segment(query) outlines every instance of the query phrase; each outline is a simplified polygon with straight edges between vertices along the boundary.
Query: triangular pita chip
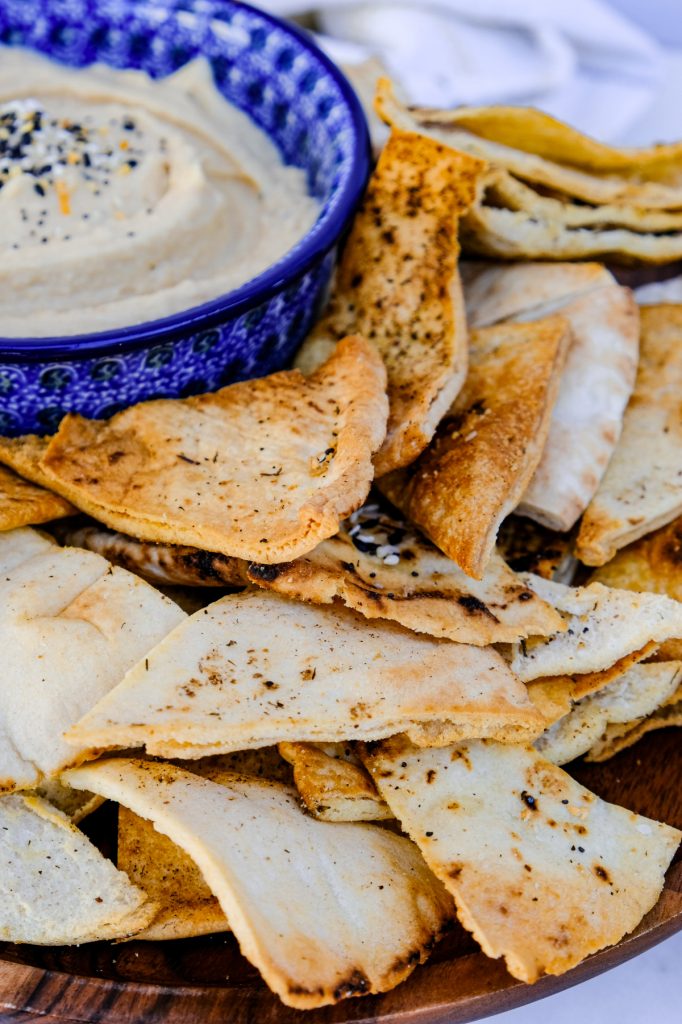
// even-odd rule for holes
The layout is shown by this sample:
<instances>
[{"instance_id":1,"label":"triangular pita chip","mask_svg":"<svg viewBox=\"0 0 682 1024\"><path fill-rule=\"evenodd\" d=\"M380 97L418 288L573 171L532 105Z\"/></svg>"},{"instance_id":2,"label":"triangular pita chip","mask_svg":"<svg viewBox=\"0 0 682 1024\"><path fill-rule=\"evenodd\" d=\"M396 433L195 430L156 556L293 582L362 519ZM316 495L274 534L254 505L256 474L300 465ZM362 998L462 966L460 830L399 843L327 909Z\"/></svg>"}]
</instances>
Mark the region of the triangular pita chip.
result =
<instances>
[{"instance_id":1,"label":"triangular pita chip","mask_svg":"<svg viewBox=\"0 0 682 1024\"><path fill-rule=\"evenodd\" d=\"M599 488L583 517L577 543L577 556L588 565L602 565L611 559L617 550L664 525L682 513L682 431L679 414L679 396L682 389L682 306L645 307L641 311L642 334L640 363L634 393L625 414L622 435Z\"/></svg>"},{"instance_id":2,"label":"triangular pita chip","mask_svg":"<svg viewBox=\"0 0 682 1024\"><path fill-rule=\"evenodd\" d=\"M457 240L458 220L474 199L476 181L484 166L478 161L419 134L394 132L383 149L342 255L329 309L301 350L297 362L306 372L327 354L329 344L353 332L374 341L386 365L390 408L386 441L374 460L377 476L408 464L426 447L439 422L463 384L467 367L467 330L457 264L459 250Z\"/></svg>"},{"instance_id":3,"label":"triangular pita chip","mask_svg":"<svg viewBox=\"0 0 682 1024\"><path fill-rule=\"evenodd\" d=\"M557 317L531 324L504 324L478 330L471 336L470 371L464 388L439 427L432 444L412 467L384 478L379 485L386 495L471 577L481 579L491 555L500 523L518 504L540 460L547 435L570 337L567 321Z\"/></svg>"},{"instance_id":4,"label":"triangular pita chip","mask_svg":"<svg viewBox=\"0 0 682 1024\"><path fill-rule=\"evenodd\" d=\"M97 554L76 549L61 549L37 536L39 551L27 559L27 530L0 534L0 565L6 566L21 553L21 561L3 572L0 581L0 645L3 650L3 669L0 678L0 790L28 789L84 756L84 749L64 743L62 734L114 686L131 666L186 617L179 608L143 581L122 569L114 568Z\"/></svg>"},{"instance_id":5,"label":"triangular pita chip","mask_svg":"<svg viewBox=\"0 0 682 1024\"><path fill-rule=\"evenodd\" d=\"M24 479L8 468L0 467L0 531L5 531L25 526L44 523L55 519L73 514L75 510L68 501L56 494Z\"/></svg>"},{"instance_id":6,"label":"triangular pita chip","mask_svg":"<svg viewBox=\"0 0 682 1024\"><path fill-rule=\"evenodd\" d=\"M534 262L513 264L492 263L481 261L463 261L460 265L469 328L486 327L541 308L552 302L566 302L601 287L614 284L614 276L600 263L569 263L563 264Z\"/></svg>"},{"instance_id":7,"label":"triangular pita chip","mask_svg":"<svg viewBox=\"0 0 682 1024\"><path fill-rule=\"evenodd\" d=\"M677 688L682 672L682 662L639 664L598 692L584 698L575 704L565 716L555 723L535 741L535 747L546 759L556 764L564 764L583 754L592 747L610 724L623 724L653 713Z\"/></svg>"},{"instance_id":8,"label":"triangular pita chip","mask_svg":"<svg viewBox=\"0 0 682 1024\"><path fill-rule=\"evenodd\" d=\"M348 757L349 747L342 744L285 743L279 745L280 753L292 764L294 771L294 782L306 811L320 820L331 821L374 821L394 818L393 814L378 793L370 776L352 755Z\"/></svg>"},{"instance_id":9,"label":"triangular pita chip","mask_svg":"<svg viewBox=\"0 0 682 1024\"><path fill-rule=\"evenodd\" d=\"M407 108L394 95L390 81L384 78L378 81L375 108L384 122L403 131L421 132L446 144L486 161L494 168L503 168L521 180L592 204L614 204L648 209L677 210L682 207L682 187L677 180L672 186L655 180L643 181L606 173L602 176L591 171L564 165L536 154L473 134L470 124L465 127L459 120L459 109L449 110ZM642 168L638 168L636 174L642 174ZM652 168L657 163L654 157Z\"/></svg>"},{"instance_id":10,"label":"triangular pita chip","mask_svg":"<svg viewBox=\"0 0 682 1024\"><path fill-rule=\"evenodd\" d=\"M623 750L632 746L647 733L659 729L673 727L682 727L682 698L673 704L666 704L645 718L622 725L608 725L599 739L593 746L585 757L585 761L596 762L604 762Z\"/></svg>"},{"instance_id":11,"label":"triangular pita chip","mask_svg":"<svg viewBox=\"0 0 682 1024\"><path fill-rule=\"evenodd\" d=\"M682 573L680 569L682 558L682 517L677 519L618 551L610 561L596 570L589 579L607 586L636 591L647 591L666 595L676 600L682 600Z\"/></svg>"},{"instance_id":12,"label":"triangular pita chip","mask_svg":"<svg viewBox=\"0 0 682 1024\"><path fill-rule=\"evenodd\" d=\"M232 385L217 392L184 399L163 399L136 404L103 423L68 414L62 421L40 465L56 487L80 508L112 527L145 539L183 544L262 561L280 561L310 551L318 541L336 532L339 522L365 500L373 473L371 457L384 438L387 409L384 368L373 346L359 338L344 338L326 364L308 379L293 370Z\"/></svg>"},{"instance_id":13,"label":"triangular pita chip","mask_svg":"<svg viewBox=\"0 0 682 1024\"><path fill-rule=\"evenodd\" d=\"M531 983L543 974L562 974L591 953L616 942L633 929L658 898L663 885L664 874L682 836L677 830L602 801L529 747L475 741L437 750L417 750L400 736L369 747L363 758L384 798L422 852L427 863L454 896L460 920L492 958L503 956L512 976Z\"/></svg>"},{"instance_id":14,"label":"triangular pita chip","mask_svg":"<svg viewBox=\"0 0 682 1024\"><path fill-rule=\"evenodd\" d=\"M156 906L94 847L84 834L71 824L66 816L41 798L18 795L0 797L0 939L7 942L47 945L69 945L128 936L145 927L154 915Z\"/></svg>"},{"instance_id":15,"label":"triangular pita chip","mask_svg":"<svg viewBox=\"0 0 682 1024\"><path fill-rule=\"evenodd\" d=\"M147 542L113 530L93 521L79 519L59 525L52 530L60 543L93 551L110 561L159 586L212 587L244 586L248 581L246 574L247 564L244 560L189 546Z\"/></svg>"},{"instance_id":16,"label":"triangular pita chip","mask_svg":"<svg viewBox=\"0 0 682 1024\"><path fill-rule=\"evenodd\" d=\"M148 752L166 757L191 757L261 746L283 741L333 741L383 737L402 730L416 735L426 723L436 723L445 737L484 734L514 740L540 734L543 722L520 685L497 652L413 634L387 622L369 622L346 609L296 604L270 594L247 592L224 597L184 622L127 675L123 682L68 732L69 742L94 748L146 746Z\"/></svg>"},{"instance_id":17,"label":"triangular pita chip","mask_svg":"<svg viewBox=\"0 0 682 1024\"><path fill-rule=\"evenodd\" d=\"M258 968L267 983L289 1007L310 1008L334 1003L346 997L384 991L395 986L424 959L453 917L452 902L441 885L430 873L410 841L372 825L319 822L302 812L292 789L238 775L220 785L170 765L113 759L68 772L69 783L94 789L152 821L157 829L182 847L197 864L231 924L243 954Z\"/></svg>"},{"instance_id":18,"label":"triangular pita chip","mask_svg":"<svg viewBox=\"0 0 682 1024\"><path fill-rule=\"evenodd\" d=\"M480 582L473 580L405 520L378 501L372 500L346 519L337 535L321 543L307 556L281 566L250 564L247 574L251 582L286 596L316 603L330 603L337 598L369 619L391 619L414 631L480 646L536 634L549 634L563 626L559 613L542 601L520 581L497 554L492 555Z\"/></svg>"},{"instance_id":19,"label":"triangular pita chip","mask_svg":"<svg viewBox=\"0 0 682 1024\"><path fill-rule=\"evenodd\" d=\"M530 587L563 614L567 627L565 631L548 638L521 642L513 646L512 669L525 683L540 677L600 672L626 656L652 642L657 644L672 637L682 637L682 604L663 596L615 589L594 582L585 587L569 587L528 574L524 578Z\"/></svg>"}]
</instances>

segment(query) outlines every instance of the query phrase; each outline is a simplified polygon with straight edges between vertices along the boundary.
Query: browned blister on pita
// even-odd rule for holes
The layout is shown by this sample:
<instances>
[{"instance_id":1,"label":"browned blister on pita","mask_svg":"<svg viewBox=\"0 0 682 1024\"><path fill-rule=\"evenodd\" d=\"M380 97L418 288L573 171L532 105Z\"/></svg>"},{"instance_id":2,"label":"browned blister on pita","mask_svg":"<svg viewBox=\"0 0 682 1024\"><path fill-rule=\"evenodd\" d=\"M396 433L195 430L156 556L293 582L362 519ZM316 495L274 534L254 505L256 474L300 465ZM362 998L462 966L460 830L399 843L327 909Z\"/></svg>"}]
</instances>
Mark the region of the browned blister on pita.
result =
<instances>
[{"instance_id":1,"label":"browned blister on pita","mask_svg":"<svg viewBox=\"0 0 682 1024\"><path fill-rule=\"evenodd\" d=\"M682 386L682 306L652 306L641 309L641 355L635 389L625 414L622 435L597 493L585 512L577 542L577 556L588 565L602 565L611 559L617 550L673 520L682 512L682 422L679 397Z\"/></svg>"},{"instance_id":2,"label":"browned blister on pita","mask_svg":"<svg viewBox=\"0 0 682 1024\"><path fill-rule=\"evenodd\" d=\"M219 784L166 764L112 758L68 773L70 784L92 788L153 822L155 828L179 845L193 859L229 921L242 951L286 1005L302 1009L332 1004L350 996L378 993L394 987L424 960L455 914L450 896L426 866L410 840L369 824L322 823L301 811L295 792L287 787L239 775L225 776Z\"/></svg>"},{"instance_id":3,"label":"browned blister on pita","mask_svg":"<svg viewBox=\"0 0 682 1024\"><path fill-rule=\"evenodd\" d=\"M473 332L471 339L470 370L465 386L441 424L430 447L412 467L382 479L380 487L466 574L480 580L491 555L500 524L519 502L539 462L550 425L551 416L570 339L568 323L558 316L530 324L503 324Z\"/></svg>"},{"instance_id":4,"label":"browned blister on pita","mask_svg":"<svg viewBox=\"0 0 682 1024\"><path fill-rule=\"evenodd\" d=\"M384 148L343 252L330 305L296 360L306 372L326 356L331 345L348 333L358 333L374 342L386 365L390 408L386 440L375 458L377 476L411 463L427 445L437 425L463 384L467 367L467 330L457 265L459 249L457 239L459 219L473 201L477 180L485 166L479 161L417 133L395 131Z\"/></svg>"},{"instance_id":5,"label":"browned blister on pita","mask_svg":"<svg viewBox=\"0 0 682 1024\"><path fill-rule=\"evenodd\" d=\"M68 501L51 491L36 485L21 477L6 467L0 466L0 531L7 531L21 527L40 524L71 515L76 511Z\"/></svg>"},{"instance_id":6,"label":"browned blister on pita","mask_svg":"<svg viewBox=\"0 0 682 1024\"><path fill-rule=\"evenodd\" d=\"M489 957L504 957L509 972L521 980L532 983L544 974L562 974L590 954L618 941L635 927L660 896L666 870L678 846L681 832L601 800L529 747L476 740L430 751L417 749L400 736L359 749L377 787L408 834L418 844L427 863L453 894L461 923L471 931Z\"/></svg>"},{"instance_id":7,"label":"browned blister on pita","mask_svg":"<svg viewBox=\"0 0 682 1024\"><path fill-rule=\"evenodd\" d=\"M524 585L497 554L493 553L480 582L469 578L461 569L408 523L379 500L370 500L343 523L338 535L320 544L309 555L280 566L250 564L247 575L253 583L289 597L321 604L340 600L369 619L389 619L415 631L479 646L518 639L523 636L551 633L562 628L562 617Z\"/></svg>"},{"instance_id":8,"label":"browned blister on pita","mask_svg":"<svg viewBox=\"0 0 682 1024\"><path fill-rule=\"evenodd\" d=\"M284 742L279 745L280 753L293 765L294 783L304 806L308 813L321 820L330 821L376 821L393 818L392 813L378 793L371 778L354 755L348 744L321 744Z\"/></svg>"},{"instance_id":9,"label":"browned blister on pita","mask_svg":"<svg viewBox=\"0 0 682 1024\"><path fill-rule=\"evenodd\" d=\"M373 473L371 459L384 437L387 408L384 368L374 348L360 338L344 338L326 364L308 378L293 370L229 386L215 393L184 399L157 400L135 405L104 422L68 415L51 441L40 465L57 487L80 508L112 527L148 540L185 544L238 557L280 562L311 550L320 540L335 533L341 520L365 499Z\"/></svg>"},{"instance_id":10,"label":"browned blister on pita","mask_svg":"<svg viewBox=\"0 0 682 1024\"><path fill-rule=\"evenodd\" d=\"M416 742L450 742L453 737L485 734L512 741L537 736L544 722L528 699L527 692L495 651L414 634L392 623L366 620L345 608L297 604L272 594L254 591L226 596L195 615L146 656L108 698L98 704L67 734L69 741L97 748L146 746L148 752L164 757L192 758L286 741L330 742L381 737L403 731L415 736ZM435 739L421 732L430 725L438 731Z\"/></svg>"},{"instance_id":11,"label":"browned blister on pita","mask_svg":"<svg viewBox=\"0 0 682 1024\"><path fill-rule=\"evenodd\" d=\"M132 884L126 875L115 867L65 815L40 797L15 794L0 798L0 939L6 942L46 945L77 945L83 943L130 936L144 928L154 916L156 908L143 890Z\"/></svg>"}]
</instances>

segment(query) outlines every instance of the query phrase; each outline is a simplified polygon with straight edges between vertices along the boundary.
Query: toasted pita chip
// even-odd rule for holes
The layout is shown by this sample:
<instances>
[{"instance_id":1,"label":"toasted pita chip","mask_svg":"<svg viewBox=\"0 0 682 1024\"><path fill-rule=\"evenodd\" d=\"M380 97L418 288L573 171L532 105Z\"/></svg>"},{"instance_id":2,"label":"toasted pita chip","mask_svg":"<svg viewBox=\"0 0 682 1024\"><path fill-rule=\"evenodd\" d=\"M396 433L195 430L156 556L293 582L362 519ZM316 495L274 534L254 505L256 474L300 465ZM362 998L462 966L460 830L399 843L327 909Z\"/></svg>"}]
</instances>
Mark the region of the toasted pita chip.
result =
<instances>
[{"instance_id":1,"label":"toasted pita chip","mask_svg":"<svg viewBox=\"0 0 682 1024\"><path fill-rule=\"evenodd\" d=\"M61 735L122 678L126 671L185 617L179 608L141 580L92 553L75 549L61 549L39 536L27 544L27 530L0 534L0 563L6 567L0 580L0 645L4 653L0 687L0 790L29 789L85 756L85 750L65 743ZM25 558L31 545L37 553ZM13 557L20 559L9 569Z\"/></svg>"},{"instance_id":2,"label":"toasted pita chip","mask_svg":"<svg viewBox=\"0 0 682 1024\"><path fill-rule=\"evenodd\" d=\"M614 276L600 263L569 263L563 264L543 263L501 264L478 261L462 261L460 265L469 328L486 327L544 307L553 302L566 302L594 290L614 283Z\"/></svg>"},{"instance_id":3,"label":"toasted pita chip","mask_svg":"<svg viewBox=\"0 0 682 1024\"><path fill-rule=\"evenodd\" d=\"M616 942L633 929L655 903L663 886L664 874L682 836L679 831L603 801L531 749L520 745L502 745L488 741L473 741L438 750L418 750L399 736L367 748L362 756L378 788L408 834L417 842L427 863L454 896L460 920L492 958L504 956L509 972L522 981L533 982L544 974L562 974L591 953Z\"/></svg>"},{"instance_id":4,"label":"toasted pita chip","mask_svg":"<svg viewBox=\"0 0 682 1024\"><path fill-rule=\"evenodd\" d=\"M35 789L36 795L47 801L68 817L72 824L77 825L102 805L104 799L91 793L75 790L68 786L57 778L44 779Z\"/></svg>"},{"instance_id":5,"label":"toasted pita chip","mask_svg":"<svg viewBox=\"0 0 682 1024\"><path fill-rule=\"evenodd\" d=\"M385 372L373 347L359 338L344 339L324 366L307 380L294 370L229 386L216 393L183 399L158 400L135 405L103 423L68 414L51 442L40 465L61 492L72 496L75 505L112 527L147 540L186 544L239 557L279 562L311 550L318 541L336 532L339 522L365 499L373 473L370 457L383 440L386 419Z\"/></svg>"},{"instance_id":6,"label":"toasted pita chip","mask_svg":"<svg viewBox=\"0 0 682 1024\"><path fill-rule=\"evenodd\" d=\"M6 531L25 526L40 524L62 517L71 515L76 511L70 503L58 495L35 485L24 479L5 467L0 467L0 531Z\"/></svg>"},{"instance_id":7,"label":"toasted pita chip","mask_svg":"<svg viewBox=\"0 0 682 1024\"><path fill-rule=\"evenodd\" d=\"M378 81L375 109L385 123L402 131L421 132L441 142L486 161L493 167L503 168L521 180L591 204L612 204L655 210L679 210L682 206L682 187L677 179L671 186L656 180L635 180L624 175L598 174L545 159L534 152L524 152L522 146L513 147L473 134L470 125L464 126L459 120L459 110L409 109L396 98L390 80L383 78ZM644 175L643 168L637 168L636 174ZM656 167L656 157L651 166Z\"/></svg>"},{"instance_id":8,"label":"toasted pita chip","mask_svg":"<svg viewBox=\"0 0 682 1024\"><path fill-rule=\"evenodd\" d=\"M481 580L490 557L501 521L517 506L541 459L570 337L566 320L557 317L531 324L498 325L472 333L471 342L471 368L465 386L439 428L432 444L413 467L382 479L380 489L423 530L468 575Z\"/></svg>"},{"instance_id":9,"label":"toasted pita chip","mask_svg":"<svg viewBox=\"0 0 682 1024\"><path fill-rule=\"evenodd\" d=\"M589 579L607 586L636 591L647 591L666 595L676 600L682 600L682 574L680 570L682 559L682 516L618 551L611 561L597 569Z\"/></svg>"},{"instance_id":10,"label":"toasted pita chip","mask_svg":"<svg viewBox=\"0 0 682 1024\"><path fill-rule=\"evenodd\" d=\"M286 742L279 745L280 752L293 766L295 784L305 809L317 819L327 821L374 821L390 819L394 816L378 793L370 777L363 767L346 758L344 744L324 745Z\"/></svg>"},{"instance_id":11,"label":"toasted pita chip","mask_svg":"<svg viewBox=\"0 0 682 1024\"><path fill-rule=\"evenodd\" d=\"M530 572L541 577L571 585L579 563L572 554L573 546L573 537L563 533L558 533L524 517L513 515L506 518L500 528L497 539L497 551L516 573Z\"/></svg>"},{"instance_id":12,"label":"toasted pita chip","mask_svg":"<svg viewBox=\"0 0 682 1024\"><path fill-rule=\"evenodd\" d=\"M606 668L598 671L542 677L528 681L529 695L534 704L545 718L548 726L569 712L571 703L602 690L639 663L657 655L659 648L657 643L651 642L638 649L625 655ZM558 712L553 714L553 708Z\"/></svg>"},{"instance_id":13,"label":"toasted pita chip","mask_svg":"<svg viewBox=\"0 0 682 1024\"><path fill-rule=\"evenodd\" d=\"M205 882L200 870L189 855L164 834L157 832L152 822L134 813L124 806L120 806L118 818L118 866L159 908L153 920L143 931L136 934L135 939L154 941L193 937L230 930L230 926L216 898Z\"/></svg>"},{"instance_id":14,"label":"toasted pita chip","mask_svg":"<svg viewBox=\"0 0 682 1024\"><path fill-rule=\"evenodd\" d=\"M682 727L682 697L675 703L667 703L647 717L639 720L621 725L608 725L602 735L585 756L585 761L596 762L604 762L623 750L632 746L647 733L659 729L673 727Z\"/></svg>"},{"instance_id":15,"label":"toasted pita chip","mask_svg":"<svg viewBox=\"0 0 682 1024\"><path fill-rule=\"evenodd\" d=\"M292 598L326 604L338 598L367 618L391 619L414 631L480 646L536 634L547 634L563 627L561 617L525 587L494 552L479 583L466 575L423 536L376 499L352 514L335 537L320 544L310 555L282 566L250 564L247 575L252 582Z\"/></svg>"},{"instance_id":16,"label":"toasted pita chip","mask_svg":"<svg viewBox=\"0 0 682 1024\"><path fill-rule=\"evenodd\" d=\"M682 430L679 413L679 395L682 388L682 306L645 307L641 311L642 332L641 355L635 390L625 415L622 436L599 488L583 518L577 542L577 556L588 565L602 565L611 559L617 550L668 523L682 513Z\"/></svg>"},{"instance_id":17,"label":"toasted pita chip","mask_svg":"<svg viewBox=\"0 0 682 1024\"><path fill-rule=\"evenodd\" d=\"M127 936L145 927L153 917L156 909L143 892L131 883L126 876L115 868L63 814L43 799L16 794L0 798L0 937L3 941L44 945L69 945Z\"/></svg>"},{"instance_id":18,"label":"toasted pita chip","mask_svg":"<svg viewBox=\"0 0 682 1024\"><path fill-rule=\"evenodd\" d=\"M329 345L350 333L359 333L375 343L386 365L390 408L386 441L374 459L377 476L411 463L428 444L438 424L462 386L467 372L467 330L457 265L458 253L457 233L459 219L474 199L476 181L484 164L416 133L393 132L382 152L342 256L329 309L301 350L296 364L308 370L328 355Z\"/></svg>"},{"instance_id":19,"label":"toasted pita chip","mask_svg":"<svg viewBox=\"0 0 682 1024\"><path fill-rule=\"evenodd\" d=\"M172 839L195 861L231 924L242 951L286 1005L304 1009L331 1004L349 996L386 991L404 979L425 958L454 915L450 897L425 866L416 848L407 840L370 825L319 822L300 811L294 792L286 787L237 775L220 785L169 765L113 759L68 772L70 784L91 788L151 820L158 831Z\"/></svg>"},{"instance_id":20,"label":"toasted pita chip","mask_svg":"<svg viewBox=\"0 0 682 1024\"><path fill-rule=\"evenodd\" d=\"M158 585L192 587L215 587L242 586L247 583L246 570L247 563L241 559L182 545L158 544L143 541L109 529L96 522L79 519L72 523L60 524L52 531L61 543L68 546L79 547L95 552L115 564Z\"/></svg>"},{"instance_id":21,"label":"toasted pita chip","mask_svg":"<svg viewBox=\"0 0 682 1024\"><path fill-rule=\"evenodd\" d=\"M636 719L651 714L677 689L682 672L682 662L639 664L601 690L578 701L565 716L555 723L535 741L535 747L545 758L555 764L564 764L583 754L593 746L611 723L631 723Z\"/></svg>"},{"instance_id":22,"label":"toasted pita chip","mask_svg":"<svg viewBox=\"0 0 682 1024\"><path fill-rule=\"evenodd\" d=\"M412 634L390 623L370 622L345 609L295 604L271 594L247 592L224 597L186 621L129 673L121 685L68 732L70 742L92 748L146 746L148 752L166 757L191 757L263 746L282 741L339 741L386 736L398 731L418 732L420 723L436 721L449 734L460 730L514 740L542 732L542 720L528 699L526 691L496 652Z\"/></svg>"},{"instance_id":23,"label":"toasted pita chip","mask_svg":"<svg viewBox=\"0 0 682 1024\"><path fill-rule=\"evenodd\" d=\"M663 596L615 589L594 582L585 587L569 587L528 574L523 577L530 587L562 613L568 626L565 631L547 639L534 639L514 645L510 668L525 682L547 676L600 673L628 655L652 643L658 644L672 637L682 637L682 604Z\"/></svg>"}]
</instances>

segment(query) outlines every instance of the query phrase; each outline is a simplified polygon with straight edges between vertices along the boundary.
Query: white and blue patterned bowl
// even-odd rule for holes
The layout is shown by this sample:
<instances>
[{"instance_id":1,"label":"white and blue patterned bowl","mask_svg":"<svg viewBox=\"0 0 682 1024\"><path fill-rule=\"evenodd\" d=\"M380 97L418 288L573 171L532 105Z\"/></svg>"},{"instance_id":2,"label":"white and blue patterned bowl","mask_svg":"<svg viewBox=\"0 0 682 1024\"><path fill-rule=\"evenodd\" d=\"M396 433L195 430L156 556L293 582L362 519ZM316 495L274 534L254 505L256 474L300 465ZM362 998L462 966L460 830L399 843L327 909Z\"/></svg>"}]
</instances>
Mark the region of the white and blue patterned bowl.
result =
<instances>
[{"instance_id":1,"label":"white and blue patterned bowl","mask_svg":"<svg viewBox=\"0 0 682 1024\"><path fill-rule=\"evenodd\" d=\"M104 418L121 408L150 397L182 396L209 391L238 380L267 374L287 365L313 322L325 294L332 271L336 247L360 199L369 170L369 147L366 123L356 96L338 69L300 32L247 4L223 0L0 0L0 44L30 47L68 65L81 66L97 61L119 68L141 68L156 78L169 74L199 54L210 60L218 89L269 134L287 162L306 169L310 192L321 201L321 212L312 230L282 259L252 281L222 297L173 316L117 330L69 337L30 339L0 339L0 434L52 433L67 410Z\"/></svg>"}]
</instances>

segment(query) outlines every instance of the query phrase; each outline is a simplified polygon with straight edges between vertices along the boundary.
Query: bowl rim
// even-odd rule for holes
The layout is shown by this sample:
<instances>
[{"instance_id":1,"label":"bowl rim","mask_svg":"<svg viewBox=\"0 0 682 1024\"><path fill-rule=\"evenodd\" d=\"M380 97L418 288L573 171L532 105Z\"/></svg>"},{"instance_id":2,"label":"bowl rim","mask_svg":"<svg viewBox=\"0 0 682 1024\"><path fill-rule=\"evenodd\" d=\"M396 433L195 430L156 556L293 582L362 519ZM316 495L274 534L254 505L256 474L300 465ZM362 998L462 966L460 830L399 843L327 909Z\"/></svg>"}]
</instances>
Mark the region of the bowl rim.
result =
<instances>
[{"instance_id":1,"label":"bowl rim","mask_svg":"<svg viewBox=\"0 0 682 1024\"><path fill-rule=\"evenodd\" d=\"M321 225L318 220L300 241L277 262L246 283L209 301L168 316L143 322L137 325L79 334L41 337L0 337L0 358L21 362L40 362L44 357L80 359L144 349L155 342L164 343L176 341L191 331L211 329L228 317L232 318L266 302L327 255L342 235L360 202L369 176L371 164L371 148L368 125L360 100L341 69L323 52L308 33L294 25L249 3L239 1L239 6L288 34L316 58L336 84L349 111L354 137L354 158L346 181L337 196L334 208ZM149 0L141 0L143 7Z\"/></svg>"}]
</instances>

